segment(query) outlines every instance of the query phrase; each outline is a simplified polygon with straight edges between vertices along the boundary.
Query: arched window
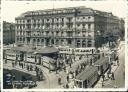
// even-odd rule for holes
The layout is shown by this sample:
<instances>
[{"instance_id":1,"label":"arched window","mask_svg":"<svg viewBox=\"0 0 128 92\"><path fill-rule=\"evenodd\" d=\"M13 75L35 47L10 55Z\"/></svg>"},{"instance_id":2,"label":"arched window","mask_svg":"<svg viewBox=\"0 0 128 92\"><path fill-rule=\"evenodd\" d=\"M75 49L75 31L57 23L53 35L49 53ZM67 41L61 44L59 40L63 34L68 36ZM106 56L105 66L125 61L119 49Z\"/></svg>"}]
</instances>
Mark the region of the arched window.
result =
<instances>
[{"instance_id":1,"label":"arched window","mask_svg":"<svg viewBox=\"0 0 128 92\"><path fill-rule=\"evenodd\" d=\"M92 41L90 39L88 42L88 47L91 47L92 45Z\"/></svg>"},{"instance_id":2,"label":"arched window","mask_svg":"<svg viewBox=\"0 0 128 92\"><path fill-rule=\"evenodd\" d=\"M84 39L82 42L82 47L86 47L86 41Z\"/></svg>"},{"instance_id":3,"label":"arched window","mask_svg":"<svg viewBox=\"0 0 128 92\"><path fill-rule=\"evenodd\" d=\"M41 44L40 43L40 39L37 39L37 45Z\"/></svg>"},{"instance_id":4,"label":"arched window","mask_svg":"<svg viewBox=\"0 0 128 92\"><path fill-rule=\"evenodd\" d=\"M20 41L22 41L22 38L20 38Z\"/></svg>"},{"instance_id":5,"label":"arched window","mask_svg":"<svg viewBox=\"0 0 128 92\"><path fill-rule=\"evenodd\" d=\"M56 43L56 45L59 45L59 40L57 38Z\"/></svg>"},{"instance_id":6,"label":"arched window","mask_svg":"<svg viewBox=\"0 0 128 92\"><path fill-rule=\"evenodd\" d=\"M30 38L27 38L27 44L30 43Z\"/></svg>"},{"instance_id":7,"label":"arched window","mask_svg":"<svg viewBox=\"0 0 128 92\"><path fill-rule=\"evenodd\" d=\"M44 39L42 39L41 42L42 44L44 41Z\"/></svg>"},{"instance_id":8,"label":"arched window","mask_svg":"<svg viewBox=\"0 0 128 92\"><path fill-rule=\"evenodd\" d=\"M68 44L71 45L72 43L71 39L68 39Z\"/></svg>"},{"instance_id":9,"label":"arched window","mask_svg":"<svg viewBox=\"0 0 128 92\"><path fill-rule=\"evenodd\" d=\"M33 46L37 45L36 44L36 39L33 39Z\"/></svg>"},{"instance_id":10,"label":"arched window","mask_svg":"<svg viewBox=\"0 0 128 92\"><path fill-rule=\"evenodd\" d=\"M77 46L79 49L80 45L80 40L78 40L77 42Z\"/></svg>"},{"instance_id":11,"label":"arched window","mask_svg":"<svg viewBox=\"0 0 128 92\"><path fill-rule=\"evenodd\" d=\"M64 43L64 40L61 40L61 44L63 47Z\"/></svg>"},{"instance_id":12,"label":"arched window","mask_svg":"<svg viewBox=\"0 0 128 92\"><path fill-rule=\"evenodd\" d=\"M37 39L33 39L33 43L35 44L36 40Z\"/></svg>"},{"instance_id":13,"label":"arched window","mask_svg":"<svg viewBox=\"0 0 128 92\"><path fill-rule=\"evenodd\" d=\"M23 42L25 42L25 38L23 38Z\"/></svg>"},{"instance_id":14,"label":"arched window","mask_svg":"<svg viewBox=\"0 0 128 92\"><path fill-rule=\"evenodd\" d=\"M19 41L19 37L17 37L17 43Z\"/></svg>"},{"instance_id":15,"label":"arched window","mask_svg":"<svg viewBox=\"0 0 128 92\"><path fill-rule=\"evenodd\" d=\"M44 43L44 39L41 39L41 45L45 44Z\"/></svg>"},{"instance_id":16,"label":"arched window","mask_svg":"<svg viewBox=\"0 0 128 92\"><path fill-rule=\"evenodd\" d=\"M51 42L52 45L54 45L54 39L52 39Z\"/></svg>"}]
</instances>

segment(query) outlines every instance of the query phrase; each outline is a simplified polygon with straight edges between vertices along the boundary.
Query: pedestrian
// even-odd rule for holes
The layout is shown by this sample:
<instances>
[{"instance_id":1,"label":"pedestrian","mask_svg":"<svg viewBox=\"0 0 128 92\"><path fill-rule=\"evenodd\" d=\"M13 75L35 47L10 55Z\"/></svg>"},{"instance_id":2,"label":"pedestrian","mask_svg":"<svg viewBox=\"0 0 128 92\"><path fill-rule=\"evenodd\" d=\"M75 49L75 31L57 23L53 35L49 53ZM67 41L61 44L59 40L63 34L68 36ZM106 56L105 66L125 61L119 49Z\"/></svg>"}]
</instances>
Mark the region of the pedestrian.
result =
<instances>
[{"instance_id":1,"label":"pedestrian","mask_svg":"<svg viewBox=\"0 0 128 92\"><path fill-rule=\"evenodd\" d=\"M37 66L35 66L35 71L37 71Z\"/></svg>"},{"instance_id":2,"label":"pedestrian","mask_svg":"<svg viewBox=\"0 0 128 92\"><path fill-rule=\"evenodd\" d=\"M109 76L109 72L107 72L107 74L108 80L110 77Z\"/></svg>"},{"instance_id":3,"label":"pedestrian","mask_svg":"<svg viewBox=\"0 0 128 92\"><path fill-rule=\"evenodd\" d=\"M29 65L27 65L27 69L29 72Z\"/></svg>"},{"instance_id":4,"label":"pedestrian","mask_svg":"<svg viewBox=\"0 0 128 92\"><path fill-rule=\"evenodd\" d=\"M104 82L105 75L103 73L102 77Z\"/></svg>"},{"instance_id":5,"label":"pedestrian","mask_svg":"<svg viewBox=\"0 0 128 92\"><path fill-rule=\"evenodd\" d=\"M24 68L24 64L22 62L22 68Z\"/></svg>"},{"instance_id":6,"label":"pedestrian","mask_svg":"<svg viewBox=\"0 0 128 92\"><path fill-rule=\"evenodd\" d=\"M23 62L23 68L25 68L25 62Z\"/></svg>"},{"instance_id":7,"label":"pedestrian","mask_svg":"<svg viewBox=\"0 0 128 92\"><path fill-rule=\"evenodd\" d=\"M81 71L82 69L82 63L80 65L81 67Z\"/></svg>"},{"instance_id":8,"label":"pedestrian","mask_svg":"<svg viewBox=\"0 0 128 92\"><path fill-rule=\"evenodd\" d=\"M75 76L79 75L78 74L77 68L75 71Z\"/></svg>"},{"instance_id":9,"label":"pedestrian","mask_svg":"<svg viewBox=\"0 0 128 92\"><path fill-rule=\"evenodd\" d=\"M75 78L75 72L73 72L73 78Z\"/></svg>"},{"instance_id":10,"label":"pedestrian","mask_svg":"<svg viewBox=\"0 0 128 92\"><path fill-rule=\"evenodd\" d=\"M69 75L67 75L67 82L69 82Z\"/></svg>"},{"instance_id":11,"label":"pedestrian","mask_svg":"<svg viewBox=\"0 0 128 92\"><path fill-rule=\"evenodd\" d=\"M70 69L71 67L71 61L69 65L70 65Z\"/></svg>"},{"instance_id":12,"label":"pedestrian","mask_svg":"<svg viewBox=\"0 0 128 92\"><path fill-rule=\"evenodd\" d=\"M20 63L19 61L19 65L20 67Z\"/></svg>"},{"instance_id":13,"label":"pedestrian","mask_svg":"<svg viewBox=\"0 0 128 92\"><path fill-rule=\"evenodd\" d=\"M64 64L64 69L63 67L65 73L66 71L66 64Z\"/></svg>"},{"instance_id":14,"label":"pedestrian","mask_svg":"<svg viewBox=\"0 0 128 92\"><path fill-rule=\"evenodd\" d=\"M17 65L17 61L15 61L15 65Z\"/></svg>"},{"instance_id":15,"label":"pedestrian","mask_svg":"<svg viewBox=\"0 0 128 92\"><path fill-rule=\"evenodd\" d=\"M5 64L7 64L7 59L5 59Z\"/></svg>"},{"instance_id":16,"label":"pedestrian","mask_svg":"<svg viewBox=\"0 0 128 92\"><path fill-rule=\"evenodd\" d=\"M104 86L104 82L102 82L102 88Z\"/></svg>"},{"instance_id":17,"label":"pedestrian","mask_svg":"<svg viewBox=\"0 0 128 92\"><path fill-rule=\"evenodd\" d=\"M61 85L61 78L59 76L58 80L58 84Z\"/></svg>"},{"instance_id":18,"label":"pedestrian","mask_svg":"<svg viewBox=\"0 0 128 92\"><path fill-rule=\"evenodd\" d=\"M111 64L109 64L109 73L111 73Z\"/></svg>"},{"instance_id":19,"label":"pedestrian","mask_svg":"<svg viewBox=\"0 0 128 92\"><path fill-rule=\"evenodd\" d=\"M68 82L66 85L66 88L69 88Z\"/></svg>"},{"instance_id":20,"label":"pedestrian","mask_svg":"<svg viewBox=\"0 0 128 92\"><path fill-rule=\"evenodd\" d=\"M12 62L12 66L14 67L14 62Z\"/></svg>"},{"instance_id":21,"label":"pedestrian","mask_svg":"<svg viewBox=\"0 0 128 92\"><path fill-rule=\"evenodd\" d=\"M119 60L117 60L117 64L119 67Z\"/></svg>"},{"instance_id":22,"label":"pedestrian","mask_svg":"<svg viewBox=\"0 0 128 92\"><path fill-rule=\"evenodd\" d=\"M113 71L112 74L112 79L115 80L114 73Z\"/></svg>"},{"instance_id":23,"label":"pedestrian","mask_svg":"<svg viewBox=\"0 0 128 92\"><path fill-rule=\"evenodd\" d=\"M31 64L30 66L30 71L32 71L32 67L33 68Z\"/></svg>"}]
</instances>

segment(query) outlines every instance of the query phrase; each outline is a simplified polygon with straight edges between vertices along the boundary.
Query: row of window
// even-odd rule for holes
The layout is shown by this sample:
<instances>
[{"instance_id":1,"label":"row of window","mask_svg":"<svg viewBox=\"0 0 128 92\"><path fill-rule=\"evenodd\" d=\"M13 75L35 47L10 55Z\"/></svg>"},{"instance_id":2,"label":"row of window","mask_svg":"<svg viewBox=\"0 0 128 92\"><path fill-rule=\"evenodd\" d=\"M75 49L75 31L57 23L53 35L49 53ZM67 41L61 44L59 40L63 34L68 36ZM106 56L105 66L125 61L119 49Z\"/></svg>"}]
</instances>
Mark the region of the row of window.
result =
<instances>
[{"instance_id":1,"label":"row of window","mask_svg":"<svg viewBox=\"0 0 128 92\"><path fill-rule=\"evenodd\" d=\"M17 24L16 29L23 29L28 28L26 29L37 28L43 28L41 29L49 28L53 29L58 28L71 28L69 29L74 28L78 28L76 27L80 28L91 29L92 28L90 23L86 24L84 23L73 25L75 24L65 24L67 25L63 24L60 24L58 23L54 25L50 25L49 23L44 24L46 25L36 24L38 25L35 24L31 25L31 24L24 26L26 25L18 25Z\"/></svg>"},{"instance_id":2,"label":"row of window","mask_svg":"<svg viewBox=\"0 0 128 92\"><path fill-rule=\"evenodd\" d=\"M88 34L84 33L80 34L80 32L76 32L78 33L75 35L73 33L69 34L71 33L65 33L65 35L62 31L61 35L59 32L53 33L54 32L50 33L46 32L45 35L43 32L42 34L38 33L33 34L27 33L26 36L55 36L68 37L78 36L79 38L79 36L82 37L90 37L91 38L92 37L91 34ZM24 35L25 37L25 32L21 33L17 33L17 36Z\"/></svg>"},{"instance_id":3,"label":"row of window","mask_svg":"<svg viewBox=\"0 0 128 92\"><path fill-rule=\"evenodd\" d=\"M25 20L21 19L22 20L16 20L17 25L18 24L21 24L24 23L22 24L27 23L39 23L52 22L52 23L57 22L62 22L66 21L67 22L80 21L86 21L93 20L93 17L91 16L82 16L84 17L80 17L74 18L76 17L64 18L52 18L38 19L29 19Z\"/></svg>"},{"instance_id":4,"label":"row of window","mask_svg":"<svg viewBox=\"0 0 128 92\"><path fill-rule=\"evenodd\" d=\"M86 40L88 41L84 40L83 41L77 40L78 45L79 44L83 43L81 44L86 44L86 42L91 43L93 41L89 40ZM41 42L41 43L45 41L44 39L33 39L33 42ZM21 40L25 41L25 38L21 38L17 37L17 41L23 41ZM67 43L71 44L72 42L70 39L68 41L67 39ZM59 41L58 39L54 40L52 39L51 41L54 41L59 42ZM62 42L64 42L63 38L62 40L60 40ZM30 41L30 39L28 39L26 40ZM50 43L50 40L48 40L49 41Z\"/></svg>"},{"instance_id":5,"label":"row of window","mask_svg":"<svg viewBox=\"0 0 128 92\"><path fill-rule=\"evenodd\" d=\"M37 42L35 41L40 42L44 42L44 39L33 39L33 42ZM21 37L17 37L17 41L21 41L24 40L25 42L25 40L24 36L23 38ZM86 41L86 40L80 41L81 40L76 41L79 43L86 43ZM72 43L71 39L67 40L68 41L68 43ZM91 40L87 40L89 43L90 41L91 43ZM63 42L65 40L62 39L61 41ZM27 39L28 40L29 39L30 42L30 38ZM58 42L58 39L57 40Z\"/></svg>"},{"instance_id":6,"label":"row of window","mask_svg":"<svg viewBox=\"0 0 128 92\"><path fill-rule=\"evenodd\" d=\"M57 45L61 45L59 44L64 45L64 40L60 40L62 41L60 43L59 40L54 40L56 41L52 40L51 39L51 43L50 41L45 41L45 43L44 43L44 39L43 38L40 43L40 38L39 40L38 38L36 42L36 39L33 39L33 43L31 44L36 45L37 44L38 45L42 45L40 44L44 45L45 44L47 47L48 44ZM82 43L79 42L79 39L76 44L77 49L78 48L83 47L91 47L92 45L92 41L87 41L87 44L86 41L82 41ZM24 39L20 38L22 39L17 39L17 42L25 42L25 39L23 38ZM65 45L69 45L69 46L73 44L71 41L67 41L67 44ZM26 43L30 43L30 39L26 41L28 42ZM80 51L83 52L87 52L84 50ZM79 52L79 51L80 50L76 51Z\"/></svg>"}]
</instances>

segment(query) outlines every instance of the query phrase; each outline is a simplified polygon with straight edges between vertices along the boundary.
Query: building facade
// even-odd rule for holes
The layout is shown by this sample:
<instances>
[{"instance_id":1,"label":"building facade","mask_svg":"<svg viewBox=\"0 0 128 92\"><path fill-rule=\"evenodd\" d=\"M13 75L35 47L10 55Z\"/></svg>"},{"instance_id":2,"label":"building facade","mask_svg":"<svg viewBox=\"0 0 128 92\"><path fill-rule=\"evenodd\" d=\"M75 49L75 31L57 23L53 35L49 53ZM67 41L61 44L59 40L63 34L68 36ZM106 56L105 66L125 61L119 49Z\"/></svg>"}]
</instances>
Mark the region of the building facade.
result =
<instances>
[{"instance_id":1,"label":"building facade","mask_svg":"<svg viewBox=\"0 0 128 92\"><path fill-rule=\"evenodd\" d=\"M15 26L16 32L16 37L15 42L16 40L16 44L21 44L34 46L38 47L49 46L49 45L54 46L59 48L63 48L62 51L68 50L70 53L70 48L72 53L73 48L75 48L75 51L80 51L84 52L86 49L91 48L100 47L105 43L104 34L111 33L118 33L119 31L119 18L118 18L111 13L105 12L100 11L89 8L83 7L70 7L68 8L53 9L43 10L33 11L25 12L15 19L16 23L16 28Z\"/></svg>"},{"instance_id":2,"label":"building facade","mask_svg":"<svg viewBox=\"0 0 128 92\"><path fill-rule=\"evenodd\" d=\"M13 44L15 41L15 24L14 23L10 23L5 21L3 21L3 44Z\"/></svg>"}]
</instances>

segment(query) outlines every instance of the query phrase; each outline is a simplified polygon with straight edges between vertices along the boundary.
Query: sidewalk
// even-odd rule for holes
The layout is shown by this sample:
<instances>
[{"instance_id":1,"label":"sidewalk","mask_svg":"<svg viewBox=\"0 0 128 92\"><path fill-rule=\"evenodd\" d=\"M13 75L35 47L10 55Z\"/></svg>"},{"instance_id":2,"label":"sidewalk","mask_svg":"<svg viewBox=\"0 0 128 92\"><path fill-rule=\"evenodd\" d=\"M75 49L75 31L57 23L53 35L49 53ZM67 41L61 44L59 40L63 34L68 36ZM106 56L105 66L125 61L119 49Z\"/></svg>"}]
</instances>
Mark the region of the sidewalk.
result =
<instances>
[{"instance_id":1,"label":"sidewalk","mask_svg":"<svg viewBox=\"0 0 128 92\"><path fill-rule=\"evenodd\" d=\"M102 81L103 81L101 77L100 77L99 81L97 83L94 87L95 88L102 88ZM109 84L109 83L111 80L111 78L108 79L107 76L107 71L105 74L105 80L103 84ZM115 72L118 68L120 66L116 65L112 65L112 68L111 72ZM113 86L114 88L114 85Z\"/></svg>"}]
</instances>

